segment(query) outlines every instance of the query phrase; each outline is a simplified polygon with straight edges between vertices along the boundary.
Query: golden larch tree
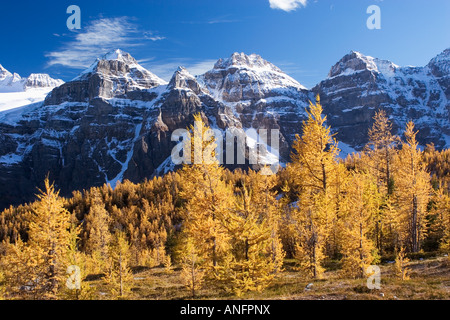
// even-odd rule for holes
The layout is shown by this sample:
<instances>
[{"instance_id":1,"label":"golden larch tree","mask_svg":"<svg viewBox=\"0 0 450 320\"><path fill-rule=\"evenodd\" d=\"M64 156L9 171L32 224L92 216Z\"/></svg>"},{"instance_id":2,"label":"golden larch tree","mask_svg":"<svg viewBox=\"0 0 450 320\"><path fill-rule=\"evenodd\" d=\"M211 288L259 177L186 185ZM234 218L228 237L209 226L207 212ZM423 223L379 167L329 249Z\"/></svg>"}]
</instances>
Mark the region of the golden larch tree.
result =
<instances>
[{"instance_id":1,"label":"golden larch tree","mask_svg":"<svg viewBox=\"0 0 450 320\"><path fill-rule=\"evenodd\" d=\"M302 270L306 271L315 278L319 278L323 271L321 264L324 258L331 227L336 216L336 202L332 200L335 195L331 187L336 184L337 160L339 153L338 144L331 133L331 128L326 125L326 116L322 115L323 111L318 95L315 104L311 103L308 111L308 119L303 122L303 131L302 136L297 135L293 146L292 163L288 168L299 193L295 221L298 237L296 256L299 260Z\"/></svg>"},{"instance_id":2,"label":"golden larch tree","mask_svg":"<svg viewBox=\"0 0 450 320\"><path fill-rule=\"evenodd\" d=\"M2 243L2 248L3 254L0 260L0 266L5 279L5 290L7 295L12 298L18 298L22 299L31 298L35 300L41 299L42 291L39 286L39 276L43 274L45 270L40 252L36 252L25 243L24 243L20 237L14 243L6 242Z\"/></svg>"},{"instance_id":3,"label":"golden larch tree","mask_svg":"<svg viewBox=\"0 0 450 320\"><path fill-rule=\"evenodd\" d=\"M33 211L32 219L29 226L29 238L27 244L32 250L36 256L41 270L36 275L38 279L36 289L41 292L41 298L55 298L61 285L66 279L67 260L71 237L70 232L71 218L69 213L64 207L64 203L63 199L59 197L59 191L55 190L54 184L50 184L49 180L47 177L44 182L45 184L45 190L40 190L40 194L37 195L38 201Z\"/></svg>"},{"instance_id":4,"label":"golden larch tree","mask_svg":"<svg viewBox=\"0 0 450 320\"><path fill-rule=\"evenodd\" d=\"M444 186L435 191L435 195L434 199L436 204L434 211L437 214L439 223L443 231L443 236L440 242L441 249L450 254L450 195L446 192Z\"/></svg>"},{"instance_id":5,"label":"golden larch tree","mask_svg":"<svg viewBox=\"0 0 450 320\"><path fill-rule=\"evenodd\" d=\"M216 143L209 128L205 125L201 115L197 113L194 117L196 124L190 127L190 135L187 143L191 146L193 164L185 164L181 172L182 182L182 188L181 195L186 201L183 231L193 242L199 253L204 259L208 279L215 279L217 275L217 268L226 258L230 251L229 236L225 226L229 211L233 204L233 194L231 186L225 181L223 168L215 156Z\"/></svg>"},{"instance_id":6,"label":"golden larch tree","mask_svg":"<svg viewBox=\"0 0 450 320\"><path fill-rule=\"evenodd\" d=\"M205 274L204 263L204 259L199 253L193 242L191 238L185 238L181 247L179 255L182 269L180 275L183 283L190 292L192 297L195 298L199 290L203 289Z\"/></svg>"},{"instance_id":7,"label":"golden larch tree","mask_svg":"<svg viewBox=\"0 0 450 320\"><path fill-rule=\"evenodd\" d=\"M393 159L396 152L396 147L400 141L399 137L393 134L392 133L392 124L384 110L380 110L375 113L373 126L369 130L369 143L365 146L365 152L370 156L365 163L369 168L370 172L376 177L379 191L385 194L392 194L394 185L393 168Z\"/></svg>"},{"instance_id":8,"label":"golden larch tree","mask_svg":"<svg viewBox=\"0 0 450 320\"><path fill-rule=\"evenodd\" d=\"M373 126L369 130L368 134L369 138L369 142L366 146L362 155L361 167L369 172L376 179L378 190L383 196L385 202L389 202L395 186L394 163L395 156L397 155L397 147L400 142L400 138L392 133L392 124L385 111L381 109L375 113ZM381 254L383 251L383 246L385 236L390 236L383 233L385 226L385 217L384 210L380 210L376 220L375 229L376 245ZM385 207L384 203L381 207Z\"/></svg>"},{"instance_id":9,"label":"golden larch tree","mask_svg":"<svg viewBox=\"0 0 450 320\"><path fill-rule=\"evenodd\" d=\"M420 249L420 245L426 234L426 223L425 219L427 212L427 207L431 192L430 175L426 171L425 165L422 158L423 152L419 148L419 144L416 138L417 132L414 131L414 122L408 122L405 133L406 141L402 143L402 148L399 153L397 161L397 173L395 194L401 221L402 237L401 242L409 245L409 250L417 253Z\"/></svg>"},{"instance_id":10,"label":"golden larch tree","mask_svg":"<svg viewBox=\"0 0 450 320\"><path fill-rule=\"evenodd\" d=\"M405 248L402 245L396 254L396 258L394 266L394 271L397 277L398 277L403 281L409 280L410 278L409 274L410 270L407 266L410 261L407 257Z\"/></svg>"},{"instance_id":11,"label":"golden larch tree","mask_svg":"<svg viewBox=\"0 0 450 320\"><path fill-rule=\"evenodd\" d=\"M342 204L345 214L343 218L341 231L342 233L341 244L343 257L342 262L344 274L352 278L363 278L366 274L366 270L368 266L372 265L376 257L376 249L374 244L370 237L370 232L373 227L373 223L380 206L381 200L381 196L378 191L376 183L369 174L354 173L352 183L348 185L347 196Z\"/></svg>"},{"instance_id":12,"label":"golden larch tree","mask_svg":"<svg viewBox=\"0 0 450 320\"><path fill-rule=\"evenodd\" d=\"M238 192L233 209L228 217L226 227L230 235L232 247L232 256L219 271L224 280L227 290L233 292L239 296L248 291L261 291L268 286L281 269L284 256L277 230L279 217L274 195L270 190L269 178L250 170L248 185L244 185Z\"/></svg>"},{"instance_id":13,"label":"golden larch tree","mask_svg":"<svg viewBox=\"0 0 450 320\"><path fill-rule=\"evenodd\" d=\"M103 272L106 265L108 254L108 250L111 239L110 227L111 219L109 214L106 210L100 192L95 188L91 202L91 206L89 212L85 218L87 239L85 240L86 252L91 255L99 269L98 271Z\"/></svg>"},{"instance_id":14,"label":"golden larch tree","mask_svg":"<svg viewBox=\"0 0 450 320\"><path fill-rule=\"evenodd\" d=\"M130 245L124 232L117 230L114 234L111 242L109 246L109 271L105 276L105 280L109 286L113 297L120 299L126 298L130 292L133 279L133 275L129 266L130 256Z\"/></svg>"}]
</instances>

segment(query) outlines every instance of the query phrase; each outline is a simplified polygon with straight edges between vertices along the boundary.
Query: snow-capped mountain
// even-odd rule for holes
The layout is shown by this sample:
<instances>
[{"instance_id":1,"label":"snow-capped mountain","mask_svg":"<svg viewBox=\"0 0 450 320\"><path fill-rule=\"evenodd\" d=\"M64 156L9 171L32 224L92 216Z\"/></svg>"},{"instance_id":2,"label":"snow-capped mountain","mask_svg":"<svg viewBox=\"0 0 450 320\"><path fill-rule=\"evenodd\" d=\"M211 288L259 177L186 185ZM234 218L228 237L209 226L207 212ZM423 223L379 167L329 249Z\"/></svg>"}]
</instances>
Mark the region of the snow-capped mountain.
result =
<instances>
[{"instance_id":1,"label":"snow-capped mountain","mask_svg":"<svg viewBox=\"0 0 450 320\"><path fill-rule=\"evenodd\" d=\"M168 84L141 66L127 53L117 50L98 59L76 78L53 89L44 101L0 113L0 207L31 200L37 188L49 171L51 180L55 180L63 195L69 195L72 191L108 183L114 186L119 180L128 179L135 182L175 169L170 156L176 142L172 141L172 132L189 126L193 120L193 114L200 112L212 128L224 132L228 130L242 136L240 129L279 129L281 133L279 154L283 163L289 160L290 148L306 117L305 109L316 94L320 94L329 125L337 132L341 148L347 153L364 145L374 112L380 108L386 109L400 132L407 120L414 120L421 131L421 143L434 142L438 148L450 147L449 90L449 50L435 58L425 67L400 67L390 62L369 57L352 51L332 67L328 77L310 91L276 67L259 56L236 53L227 59L220 59L211 70L195 78L183 66L177 69ZM11 76L1 69L3 80ZM261 156L269 158L274 155L268 152Z\"/></svg>"},{"instance_id":2,"label":"snow-capped mountain","mask_svg":"<svg viewBox=\"0 0 450 320\"><path fill-rule=\"evenodd\" d=\"M423 145L433 142L439 148L450 147L450 123L449 56L450 50L446 51L432 60L427 67L400 67L391 62L370 57L354 51L343 57L336 65L331 68L328 78L320 83L312 90L320 95L328 117L328 123L338 135L336 138L359 150L367 141L367 129L371 126L374 111L381 108L385 109L393 121L395 130L400 134L409 120L413 120L419 132L418 137Z\"/></svg>"},{"instance_id":3,"label":"snow-capped mountain","mask_svg":"<svg viewBox=\"0 0 450 320\"><path fill-rule=\"evenodd\" d=\"M51 92L47 98L45 104L49 104L58 105L64 102L87 102L95 98L102 98L107 99L118 96L125 96L128 94L135 94L140 91L144 91L157 86L166 84L166 82L144 68L138 64L136 60L127 53L120 50L116 50L107 54L93 63L90 67L73 80L57 88ZM135 97L130 97L130 99L135 99Z\"/></svg>"},{"instance_id":4,"label":"snow-capped mountain","mask_svg":"<svg viewBox=\"0 0 450 320\"><path fill-rule=\"evenodd\" d=\"M450 74L450 48L448 49L447 49L436 57L431 60L427 67L429 68L433 75L439 78L448 78Z\"/></svg>"},{"instance_id":5,"label":"snow-capped mountain","mask_svg":"<svg viewBox=\"0 0 450 320\"><path fill-rule=\"evenodd\" d=\"M15 92L22 92L26 91L30 89L39 88L53 88L63 84L65 82L57 78L57 80L52 78L47 74L31 74L29 77L25 78L20 77L20 75L16 73L12 73L7 70L0 64L0 93Z\"/></svg>"},{"instance_id":6,"label":"snow-capped mountain","mask_svg":"<svg viewBox=\"0 0 450 320\"><path fill-rule=\"evenodd\" d=\"M0 92L11 92L24 91L22 78L16 73L13 74L7 70L1 65L0 66Z\"/></svg>"},{"instance_id":7,"label":"snow-capped mountain","mask_svg":"<svg viewBox=\"0 0 450 320\"><path fill-rule=\"evenodd\" d=\"M38 102L43 101L49 92L54 88L64 83L64 81L51 78L48 74L32 74L26 78L19 77L21 76L16 73L11 73L2 66L0 64L0 112L3 111L16 108Z\"/></svg>"},{"instance_id":8,"label":"snow-capped mountain","mask_svg":"<svg viewBox=\"0 0 450 320\"><path fill-rule=\"evenodd\" d=\"M24 87L25 91L26 91L32 88L54 88L64 84L64 81L63 81L59 79L55 79L51 78L48 74L36 74L32 73L28 78L24 79Z\"/></svg>"},{"instance_id":9,"label":"snow-capped mountain","mask_svg":"<svg viewBox=\"0 0 450 320\"><path fill-rule=\"evenodd\" d=\"M248 56L243 53L235 53L228 59L221 59L215 64L214 68L206 73L200 78L204 83L215 99L230 103L242 102L264 98L271 92L276 89L282 89L291 88L299 90L307 90L303 86L269 62L254 54Z\"/></svg>"}]
</instances>

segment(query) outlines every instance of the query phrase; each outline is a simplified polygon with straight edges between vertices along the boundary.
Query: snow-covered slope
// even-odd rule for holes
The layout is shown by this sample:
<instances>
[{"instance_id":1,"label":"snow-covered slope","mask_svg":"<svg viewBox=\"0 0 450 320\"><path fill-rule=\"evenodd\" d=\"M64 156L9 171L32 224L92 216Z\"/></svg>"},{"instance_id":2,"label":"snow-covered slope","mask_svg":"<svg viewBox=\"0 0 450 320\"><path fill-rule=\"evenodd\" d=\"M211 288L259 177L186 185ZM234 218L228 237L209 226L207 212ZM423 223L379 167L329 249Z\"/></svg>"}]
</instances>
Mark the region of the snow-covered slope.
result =
<instances>
[{"instance_id":1,"label":"snow-covered slope","mask_svg":"<svg viewBox=\"0 0 450 320\"><path fill-rule=\"evenodd\" d=\"M99 58L86 70L76 77L73 81L80 81L86 79L94 74L100 74L106 79L112 81L116 81L123 77L128 83L136 88L148 88L148 86L153 86L167 84L166 82L141 66L130 54L118 49L117 50L110 52Z\"/></svg>"},{"instance_id":2,"label":"snow-covered slope","mask_svg":"<svg viewBox=\"0 0 450 320\"><path fill-rule=\"evenodd\" d=\"M51 78L48 74L31 74L29 77L25 78L20 77L20 75L16 73L12 73L7 70L0 64L0 93L11 92L22 92L26 91L30 89L41 88L46 88L50 89L61 85L65 82L59 79L55 79Z\"/></svg>"},{"instance_id":3,"label":"snow-covered slope","mask_svg":"<svg viewBox=\"0 0 450 320\"><path fill-rule=\"evenodd\" d=\"M345 76L349 76L357 74L358 72L369 71L382 74L389 77L394 75L396 70L400 67L389 61L382 60L368 56L366 56L361 53L356 51L352 51L351 53L345 56L334 66L331 69L328 76L328 79L332 79L336 77Z\"/></svg>"},{"instance_id":4,"label":"snow-covered slope","mask_svg":"<svg viewBox=\"0 0 450 320\"><path fill-rule=\"evenodd\" d=\"M444 51L440 54L431 60L429 64L427 66L432 72L436 77L449 77L450 73L450 48Z\"/></svg>"},{"instance_id":5,"label":"snow-covered slope","mask_svg":"<svg viewBox=\"0 0 450 320\"><path fill-rule=\"evenodd\" d=\"M48 94L53 88L33 88L23 92L12 92L0 93L0 112L20 107L30 104L39 102L43 102Z\"/></svg>"},{"instance_id":6,"label":"snow-covered slope","mask_svg":"<svg viewBox=\"0 0 450 320\"><path fill-rule=\"evenodd\" d=\"M197 78L198 82L207 90L213 99L228 107L243 128L271 129L275 127L281 128L285 161L288 156L288 145L292 143L301 123L305 116L305 108L307 107L309 98L307 89L270 62L255 54L247 55L243 53L233 53L228 59L219 59L212 69Z\"/></svg>"},{"instance_id":7,"label":"snow-covered slope","mask_svg":"<svg viewBox=\"0 0 450 320\"><path fill-rule=\"evenodd\" d=\"M213 68L198 79L205 84L207 88L216 99L228 102L235 102L265 97L270 92L276 89L288 89L307 90L301 84L283 72L277 67L255 54L247 55L243 53L234 53L229 59L220 59Z\"/></svg>"},{"instance_id":8,"label":"snow-covered slope","mask_svg":"<svg viewBox=\"0 0 450 320\"><path fill-rule=\"evenodd\" d=\"M23 78L16 73L13 74L0 65L0 112L24 106L28 104L39 102L44 100L48 93L54 88L62 85L64 81L52 78L47 74L31 74L28 78Z\"/></svg>"},{"instance_id":9,"label":"snow-covered slope","mask_svg":"<svg viewBox=\"0 0 450 320\"><path fill-rule=\"evenodd\" d=\"M434 58L427 67L400 67L389 61L377 59L354 51L345 56L331 69L328 77L312 90L320 95L331 126L338 134L337 138L352 147L359 149L367 142L367 130L371 125L375 111L382 108L388 112L394 124L394 128L400 136L409 120L413 120L419 132L419 139L423 145L433 142L439 148L450 147L447 142L446 136L450 134L449 102L450 97L448 77L450 73L449 63L450 49Z\"/></svg>"},{"instance_id":10,"label":"snow-covered slope","mask_svg":"<svg viewBox=\"0 0 450 320\"><path fill-rule=\"evenodd\" d=\"M5 92L13 92L24 91L22 78L17 74L15 73L13 74L7 70L1 65L0 66L0 93Z\"/></svg>"}]
</instances>

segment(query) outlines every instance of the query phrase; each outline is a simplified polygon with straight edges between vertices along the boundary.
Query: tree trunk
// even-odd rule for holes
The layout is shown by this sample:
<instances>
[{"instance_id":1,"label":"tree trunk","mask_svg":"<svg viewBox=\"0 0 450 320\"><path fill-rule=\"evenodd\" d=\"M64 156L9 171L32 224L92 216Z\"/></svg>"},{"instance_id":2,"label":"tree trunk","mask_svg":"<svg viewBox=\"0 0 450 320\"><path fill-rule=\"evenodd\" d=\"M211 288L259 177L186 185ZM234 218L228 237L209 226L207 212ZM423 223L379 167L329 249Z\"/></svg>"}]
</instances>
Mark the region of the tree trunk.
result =
<instances>
[{"instance_id":1,"label":"tree trunk","mask_svg":"<svg viewBox=\"0 0 450 320\"><path fill-rule=\"evenodd\" d=\"M390 156L389 149L387 146L386 151L386 181L387 191L388 195L391 195L393 191L392 189L391 182L390 162Z\"/></svg>"},{"instance_id":2,"label":"tree trunk","mask_svg":"<svg viewBox=\"0 0 450 320\"><path fill-rule=\"evenodd\" d=\"M119 269L120 285L120 295L122 298L123 294L123 282L122 271L123 273L122 266L122 254L120 254L119 259Z\"/></svg>"},{"instance_id":3,"label":"tree trunk","mask_svg":"<svg viewBox=\"0 0 450 320\"><path fill-rule=\"evenodd\" d=\"M195 298L195 280L196 282L195 275L195 261L193 257L192 258L191 272L192 280L192 297Z\"/></svg>"},{"instance_id":4,"label":"tree trunk","mask_svg":"<svg viewBox=\"0 0 450 320\"><path fill-rule=\"evenodd\" d=\"M365 272L364 267L364 263L363 246L363 228L362 223L359 224L360 230L360 256L361 268L361 272L360 276L363 277Z\"/></svg>"},{"instance_id":5,"label":"tree trunk","mask_svg":"<svg viewBox=\"0 0 450 320\"><path fill-rule=\"evenodd\" d=\"M411 228L412 228L411 232L412 240L412 251L414 252L418 252L419 250L417 229L418 217L418 210L417 197L415 194L413 197L413 202L412 219L412 223Z\"/></svg>"},{"instance_id":6,"label":"tree trunk","mask_svg":"<svg viewBox=\"0 0 450 320\"><path fill-rule=\"evenodd\" d=\"M322 172L323 186L323 191L326 192L327 190L327 178L325 164L323 163L321 164L322 168Z\"/></svg>"}]
</instances>

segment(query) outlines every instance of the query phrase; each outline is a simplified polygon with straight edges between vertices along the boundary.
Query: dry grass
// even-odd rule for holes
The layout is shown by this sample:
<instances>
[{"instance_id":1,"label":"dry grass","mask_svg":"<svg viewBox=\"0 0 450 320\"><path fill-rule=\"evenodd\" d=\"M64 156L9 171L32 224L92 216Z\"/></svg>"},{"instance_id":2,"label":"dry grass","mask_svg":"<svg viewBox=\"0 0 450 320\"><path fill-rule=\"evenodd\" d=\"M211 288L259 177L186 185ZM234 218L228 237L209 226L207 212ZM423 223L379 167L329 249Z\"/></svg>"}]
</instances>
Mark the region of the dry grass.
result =
<instances>
[{"instance_id":1,"label":"dry grass","mask_svg":"<svg viewBox=\"0 0 450 320\"><path fill-rule=\"evenodd\" d=\"M442 257L420 261L414 261L410 263L411 279L406 281L402 281L394 276L392 269L392 264L385 264L381 266L382 273L381 290L368 290L365 279L349 280L340 278L339 270L329 271L325 273L324 279L315 281L304 278L293 268L292 263L287 263L284 271L267 289L260 293L256 292L248 293L241 299L270 300L450 300L450 264L448 258ZM142 268L135 271L131 294L126 298L134 300L187 300L192 299L189 292L181 283L180 270L176 269L168 275L163 267L150 269ZM196 298L209 300L222 299L236 299L236 297L212 287L203 289ZM106 284L100 279L87 282L95 289L94 299L110 299ZM314 283L311 290L304 289L310 283Z\"/></svg>"}]
</instances>

